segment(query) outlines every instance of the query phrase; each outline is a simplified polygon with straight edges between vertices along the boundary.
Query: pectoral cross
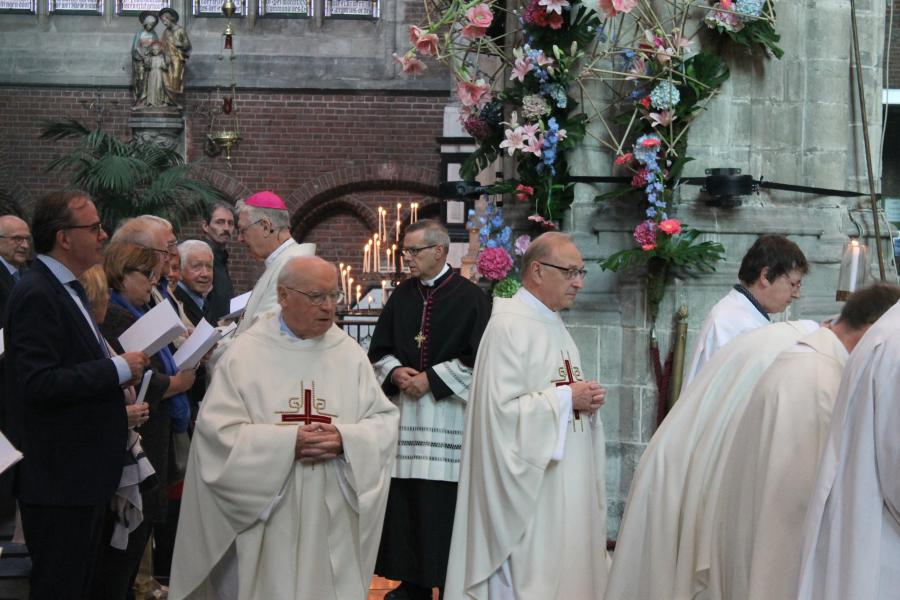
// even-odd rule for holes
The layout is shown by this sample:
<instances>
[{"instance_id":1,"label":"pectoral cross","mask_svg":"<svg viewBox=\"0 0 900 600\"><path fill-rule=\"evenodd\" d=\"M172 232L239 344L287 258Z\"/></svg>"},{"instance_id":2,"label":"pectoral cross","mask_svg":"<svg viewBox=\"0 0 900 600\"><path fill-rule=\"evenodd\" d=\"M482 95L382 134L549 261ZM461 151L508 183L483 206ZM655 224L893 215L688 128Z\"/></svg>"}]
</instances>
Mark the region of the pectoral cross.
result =
<instances>
[{"instance_id":1,"label":"pectoral cross","mask_svg":"<svg viewBox=\"0 0 900 600\"><path fill-rule=\"evenodd\" d=\"M415 335L414 339L416 342L418 347L421 348L422 344L426 339L426 337L421 330L420 330L416 336Z\"/></svg>"},{"instance_id":2,"label":"pectoral cross","mask_svg":"<svg viewBox=\"0 0 900 600\"><path fill-rule=\"evenodd\" d=\"M577 381L574 374L570 359L566 358L563 361L566 378L561 380L553 380L557 387L569 385ZM580 410L573 410L573 414L574 418L573 423L573 431L576 431L575 421L580 421ZM584 430L583 423L581 423L582 432Z\"/></svg>"}]
</instances>

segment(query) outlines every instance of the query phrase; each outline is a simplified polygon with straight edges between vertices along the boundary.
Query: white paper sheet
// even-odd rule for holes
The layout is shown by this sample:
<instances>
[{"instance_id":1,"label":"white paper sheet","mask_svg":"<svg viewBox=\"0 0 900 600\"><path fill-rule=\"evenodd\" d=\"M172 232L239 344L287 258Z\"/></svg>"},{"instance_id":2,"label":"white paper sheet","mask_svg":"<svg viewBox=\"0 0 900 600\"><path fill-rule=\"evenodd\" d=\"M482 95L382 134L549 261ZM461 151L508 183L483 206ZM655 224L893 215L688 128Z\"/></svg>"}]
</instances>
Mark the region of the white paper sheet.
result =
<instances>
[{"instance_id":1,"label":"white paper sheet","mask_svg":"<svg viewBox=\"0 0 900 600\"><path fill-rule=\"evenodd\" d=\"M222 317L221 320L230 320L239 317L245 310L250 298L252 291L249 291L245 293L235 297L230 300L229 314Z\"/></svg>"},{"instance_id":2,"label":"white paper sheet","mask_svg":"<svg viewBox=\"0 0 900 600\"><path fill-rule=\"evenodd\" d=\"M144 315L118 338L125 352L140 351L144 352L147 356L151 356L170 343L180 335L184 334L186 330L177 313L168 301L161 302Z\"/></svg>"},{"instance_id":3,"label":"white paper sheet","mask_svg":"<svg viewBox=\"0 0 900 600\"><path fill-rule=\"evenodd\" d=\"M17 462L23 458L22 453L16 449L2 433L0 433L0 473L5 471Z\"/></svg>"},{"instance_id":4,"label":"white paper sheet","mask_svg":"<svg viewBox=\"0 0 900 600\"><path fill-rule=\"evenodd\" d=\"M5 352L5 347L3 335L3 330L4 329L0 328L0 358L2 358Z\"/></svg>"},{"instance_id":5,"label":"white paper sheet","mask_svg":"<svg viewBox=\"0 0 900 600\"><path fill-rule=\"evenodd\" d=\"M174 356L176 366L179 370L194 369L203 357L218 341L221 337L220 331L208 323L205 319L202 319L196 326L192 334L181 346Z\"/></svg>"},{"instance_id":6,"label":"white paper sheet","mask_svg":"<svg viewBox=\"0 0 900 600\"><path fill-rule=\"evenodd\" d=\"M145 401L145 397L148 389L150 380L153 373L153 370L146 370L143 376L141 383L138 394L135 403L136 405Z\"/></svg>"},{"instance_id":7,"label":"white paper sheet","mask_svg":"<svg viewBox=\"0 0 900 600\"><path fill-rule=\"evenodd\" d=\"M229 323L229 324L217 327L217 329L220 333L220 337L223 338L232 334L237 328L237 324L238 323L234 322Z\"/></svg>"}]
</instances>

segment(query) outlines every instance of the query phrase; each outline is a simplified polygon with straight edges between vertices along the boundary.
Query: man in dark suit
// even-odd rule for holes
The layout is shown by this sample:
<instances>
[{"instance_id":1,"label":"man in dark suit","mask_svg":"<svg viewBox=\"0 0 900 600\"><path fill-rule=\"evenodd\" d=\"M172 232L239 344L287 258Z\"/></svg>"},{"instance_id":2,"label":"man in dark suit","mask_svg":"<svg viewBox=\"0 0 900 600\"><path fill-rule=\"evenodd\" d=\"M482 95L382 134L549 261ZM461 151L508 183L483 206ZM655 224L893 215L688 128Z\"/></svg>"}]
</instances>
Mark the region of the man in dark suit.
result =
<instances>
[{"instance_id":1,"label":"man in dark suit","mask_svg":"<svg viewBox=\"0 0 900 600\"><path fill-rule=\"evenodd\" d=\"M0 216L0 317L1 319L8 299L14 284L19 278L27 263L31 250L31 237L29 228L27 223L18 217L13 215Z\"/></svg>"},{"instance_id":2,"label":"man in dark suit","mask_svg":"<svg viewBox=\"0 0 900 600\"><path fill-rule=\"evenodd\" d=\"M149 360L143 353L127 353L111 358L91 313L90 304L77 277L101 260L106 238L95 205L84 191L55 192L38 201L31 226L37 258L13 289L4 319L6 406L10 436L26 457L17 466L16 492L32 563L31 600L79 600L87 598L99 551L104 520L122 474L127 425L122 386L138 380Z\"/></svg>"},{"instance_id":3,"label":"man in dark suit","mask_svg":"<svg viewBox=\"0 0 900 600\"><path fill-rule=\"evenodd\" d=\"M219 319L230 312L230 301L235 295L232 282L228 268L229 254L227 250L227 245L234 234L236 221L234 214L233 207L225 203L217 202L209 207L201 226L205 235L205 240L213 250L214 256L214 270L213 287L206 300L210 305L210 322L215 325Z\"/></svg>"},{"instance_id":4,"label":"man in dark suit","mask_svg":"<svg viewBox=\"0 0 900 600\"><path fill-rule=\"evenodd\" d=\"M15 215L2 215L0 219L0 327L2 327L2 319L7 301L14 285L21 276L31 254L31 234L27 223ZM14 515L15 503L13 496L13 474L11 470L0 474L0 518L6 518ZM3 376L3 359L0 357L0 390L4 389ZM6 424L2 410L0 410L0 430L6 431Z\"/></svg>"}]
</instances>

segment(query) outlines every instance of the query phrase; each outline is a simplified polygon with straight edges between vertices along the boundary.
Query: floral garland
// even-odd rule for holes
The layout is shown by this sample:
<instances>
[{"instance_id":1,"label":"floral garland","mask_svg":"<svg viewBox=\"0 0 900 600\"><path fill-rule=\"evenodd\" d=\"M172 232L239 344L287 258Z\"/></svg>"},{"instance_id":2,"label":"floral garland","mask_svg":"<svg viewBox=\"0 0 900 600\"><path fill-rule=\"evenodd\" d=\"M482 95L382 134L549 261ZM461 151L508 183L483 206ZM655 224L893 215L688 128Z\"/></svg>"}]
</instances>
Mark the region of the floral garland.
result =
<instances>
[{"instance_id":1,"label":"floral garland","mask_svg":"<svg viewBox=\"0 0 900 600\"><path fill-rule=\"evenodd\" d=\"M395 58L405 73L415 76L428 66L418 57L433 57L450 67L461 108L461 124L479 146L464 164L460 174L469 181L503 155L513 158L516 178L493 185L492 193L512 194L518 201L533 203L534 211L529 220L540 229L552 229L575 198L566 155L588 135L587 124L595 120L603 125L589 134L616 155L615 164L631 173L631 185L597 197L601 202L640 189L645 217L633 231L638 246L612 256L601 264L607 269L629 268L656 259L686 270L708 270L722 257L721 245L695 242L697 234L670 218L676 188L687 157L687 133L691 123L729 77L729 70L718 51L692 48L700 29L718 33L719 37L780 57L773 0L708 0L705 7L691 0L668 0L660 13L650 0L599 0L598 10L592 10L581 0L524 0L514 11L520 28L504 33L498 24L505 19L501 5L490 0L450 0L437 7L426 1L427 24L410 27L411 50ZM586 90L590 82L602 82L609 94L602 106ZM699 23L698 30L688 35L686 24Z\"/></svg>"}]
</instances>

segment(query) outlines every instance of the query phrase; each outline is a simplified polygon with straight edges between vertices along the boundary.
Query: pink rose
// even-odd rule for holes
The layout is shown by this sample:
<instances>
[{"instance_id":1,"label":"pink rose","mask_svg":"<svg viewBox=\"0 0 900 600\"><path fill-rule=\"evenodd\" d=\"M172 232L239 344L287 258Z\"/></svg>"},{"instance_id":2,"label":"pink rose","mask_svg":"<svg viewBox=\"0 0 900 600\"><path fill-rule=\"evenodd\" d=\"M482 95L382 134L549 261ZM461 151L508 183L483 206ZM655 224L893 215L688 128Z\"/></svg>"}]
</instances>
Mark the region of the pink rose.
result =
<instances>
[{"instance_id":1,"label":"pink rose","mask_svg":"<svg viewBox=\"0 0 900 600\"><path fill-rule=\"evenodd\" d=\"M493 19L493 15L488 4L486 3L481 3L472 7L466 11L466 16L472 26L487 29L491 24Z\"/></svg>"},{"instance_id":2,"label":"pink rose","mask_svg":"<svg viewBox=\"0 0 900 600\"><path fill-rule=\"evenodd\" d=\"M515 187L516 195L516 199L521 202L524 202L530 200L534 193L533 187L520 184Z\"/></svg>"},{"instance_id":3,"label":"pink rose","mask_svg":"<svg viewBox=\"0 0 900 600\"><path fill-rule=\"evenodd\" d=\"M620 166L631 162L633 158L633 154L630 152L628 152L623 155L615 157L614 164Z\"/></svg>"},{"instance_id":4,"label":"pink rose","mask_svg":"<svg viewBox=\"0 0 900 600\"><path fill-rule=\"evenodd\" d=\"M668 219L659 223L658 228L662 231L668 235L675 235L681 232L681 226L680 222L676 219Z\"/></svg>"}]
</instances>

